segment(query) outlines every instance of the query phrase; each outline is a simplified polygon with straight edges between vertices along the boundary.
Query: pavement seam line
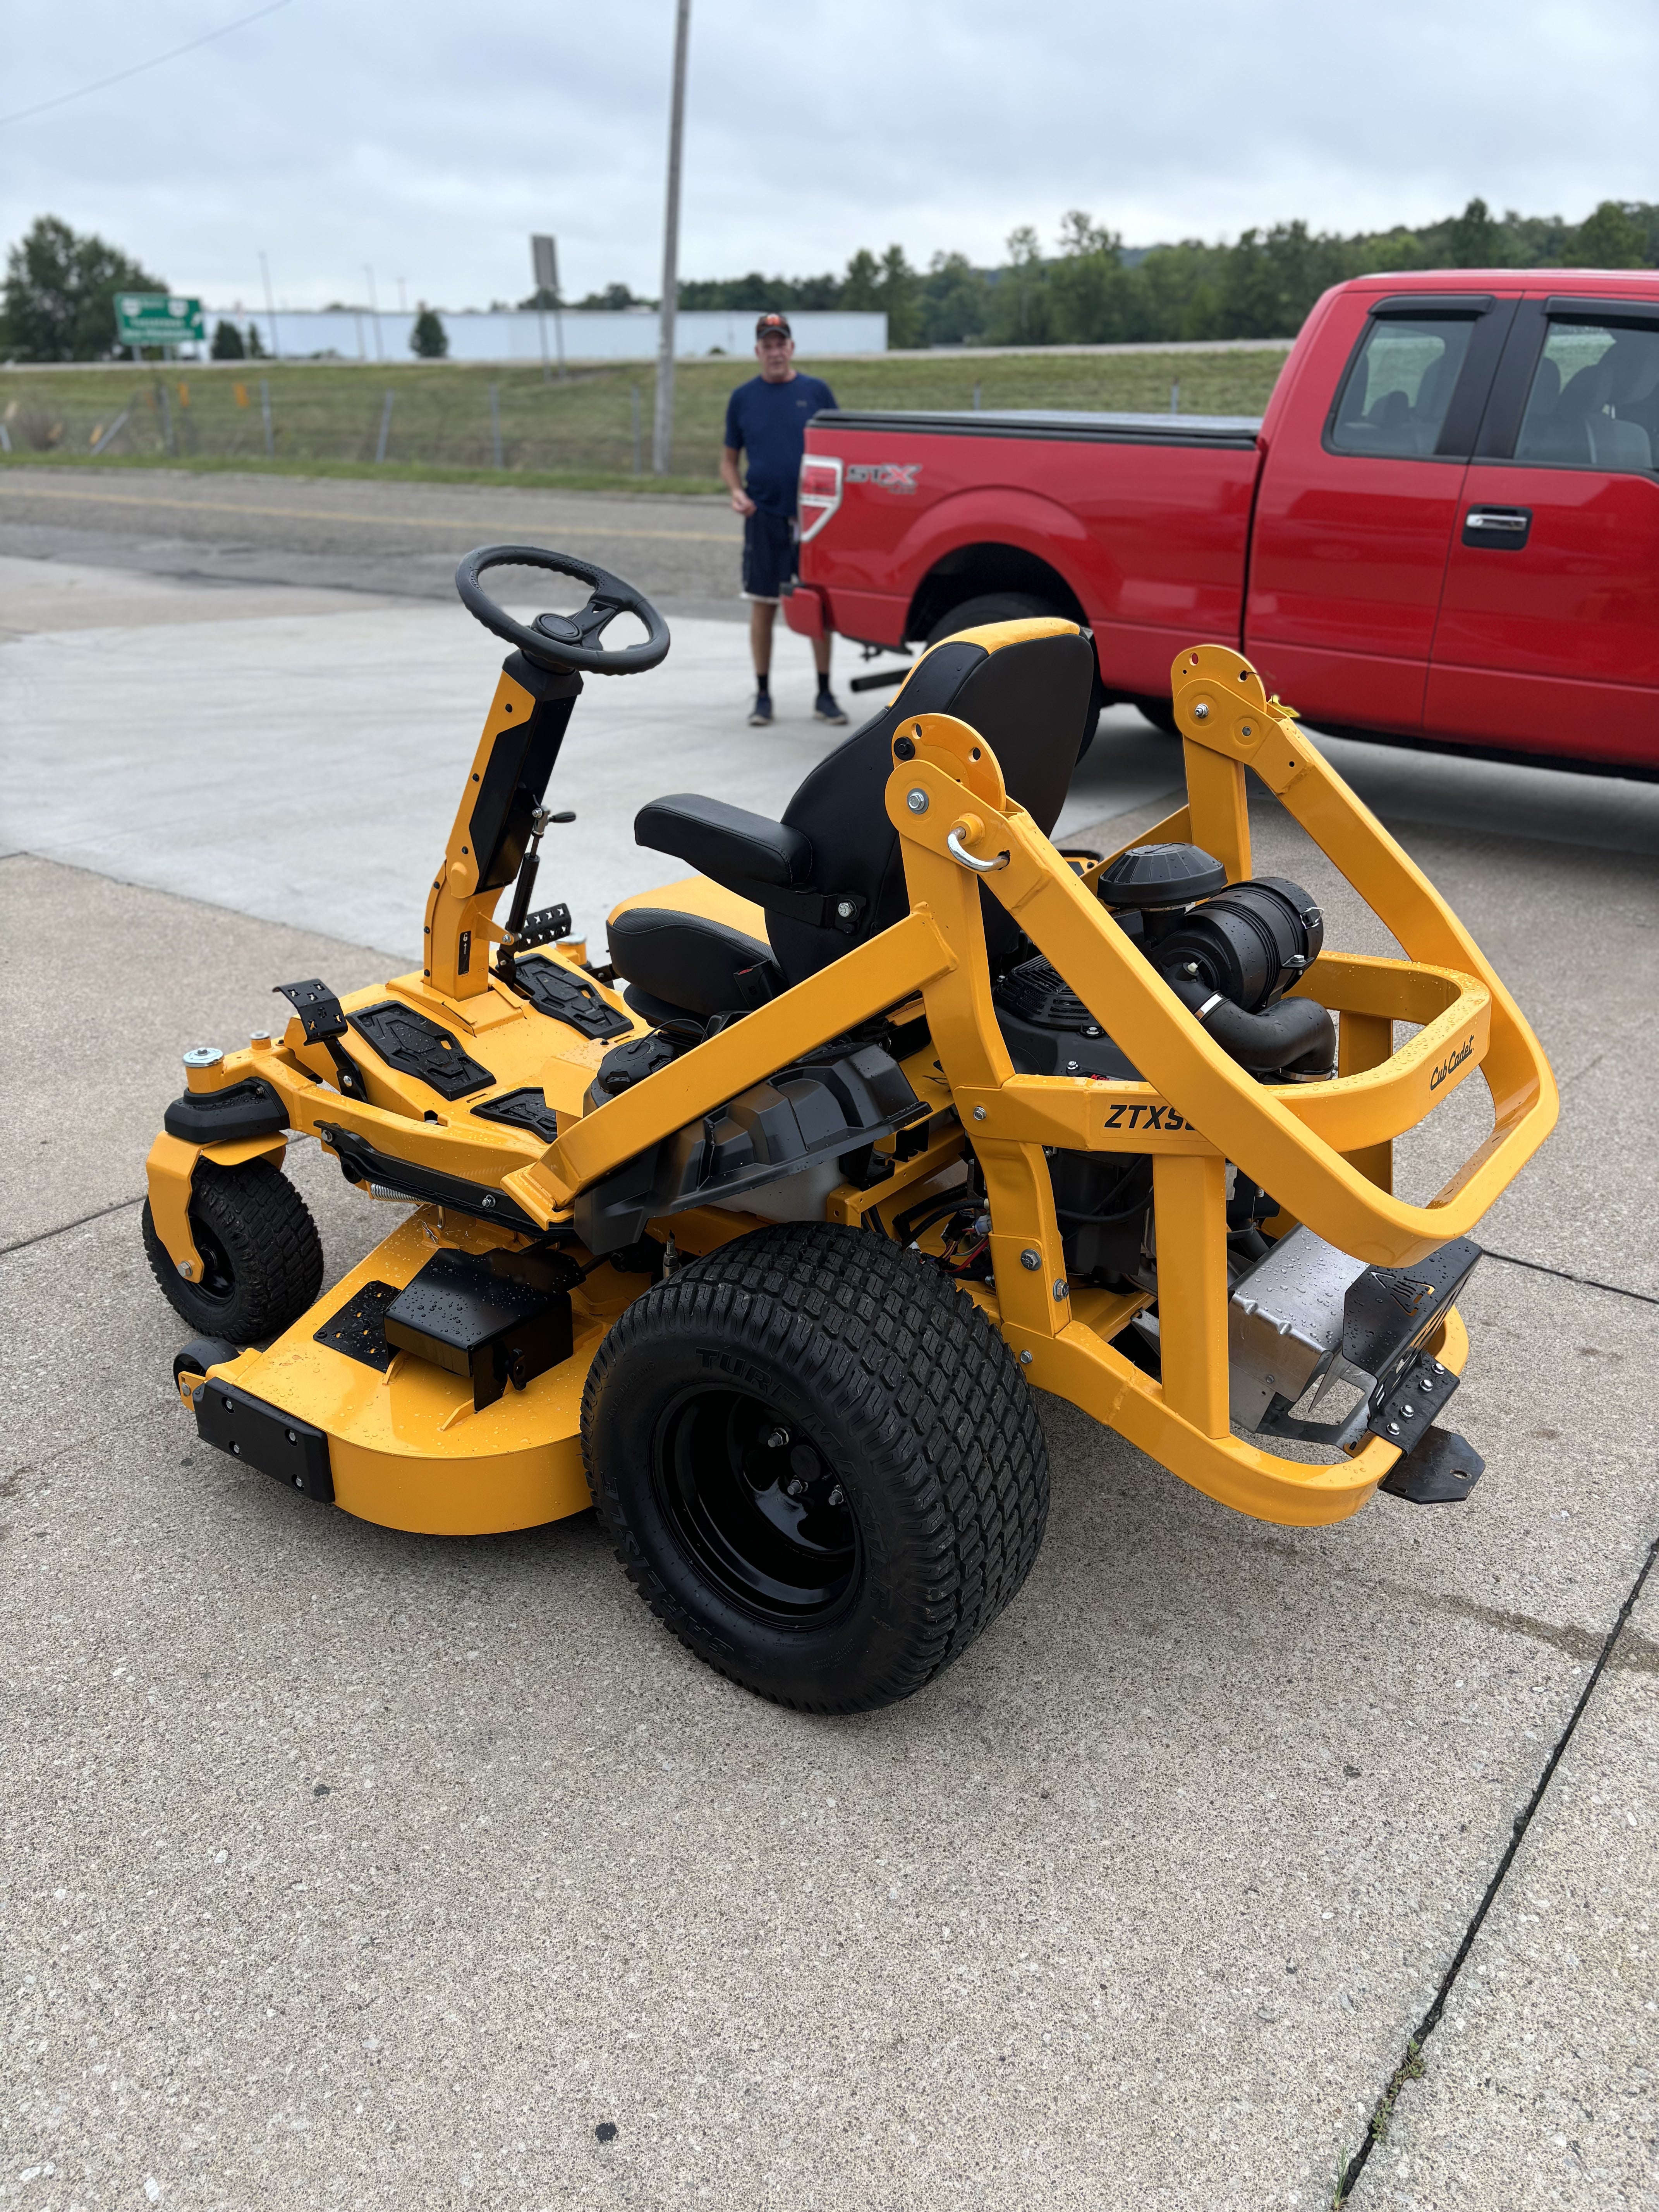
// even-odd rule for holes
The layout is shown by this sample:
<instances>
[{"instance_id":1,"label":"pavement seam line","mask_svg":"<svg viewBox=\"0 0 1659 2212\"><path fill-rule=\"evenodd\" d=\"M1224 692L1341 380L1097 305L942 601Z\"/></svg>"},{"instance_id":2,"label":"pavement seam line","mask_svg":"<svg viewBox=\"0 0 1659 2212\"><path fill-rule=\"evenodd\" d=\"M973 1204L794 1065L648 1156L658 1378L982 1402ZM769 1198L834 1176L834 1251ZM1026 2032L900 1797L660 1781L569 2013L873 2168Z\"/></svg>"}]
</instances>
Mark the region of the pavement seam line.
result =
<instances>
[{"instance_id":1,"label":"pavement seam line","mask_svg":"<svg viewBox=\"0 0 1659 2212\"><path fill-rule=\"evenodd\" d=\"M1659 1554L1659 1536L1655 1536L1586 1682L1523 1809L1515 1815L1511 1834L1455 1954L1420 2022L1407 2039L1406 2053L1374 2107L1361 2142L1340 2173L1331 2212L1343 2212L1375 2147L1386 2137L1389 2118L1403 2077L1440 2024L1453 1990L1576 1730L1629 1622Z\"/></svg>"},{"instance_id":2,"label":"pavement seam line","mask_svg":"<svg viewBox=\"0 0 1659 2212\"><path fill-rule=\"evenodd\" d=\"M1583 1286L1651 1304L1659 1305L1659 1295L1646 1293L1625 1286L1610 1285L1594 1279L1483 1247L1486 1258L1540 1273Z\"/></svg>"},{"instance_id":3,"label":"pavement seam line","mask_svg":"<svg viewBox=\"0 0 1659 2212\"><path fill-rule=\"evenodd\" d=\"M52 1239L84 1225L144 1202L144 1193L123 1200L117 1201L77 1219L18 1240L0 1248L0 1256L4 1256Z\"/></svg>"}]
</instances>

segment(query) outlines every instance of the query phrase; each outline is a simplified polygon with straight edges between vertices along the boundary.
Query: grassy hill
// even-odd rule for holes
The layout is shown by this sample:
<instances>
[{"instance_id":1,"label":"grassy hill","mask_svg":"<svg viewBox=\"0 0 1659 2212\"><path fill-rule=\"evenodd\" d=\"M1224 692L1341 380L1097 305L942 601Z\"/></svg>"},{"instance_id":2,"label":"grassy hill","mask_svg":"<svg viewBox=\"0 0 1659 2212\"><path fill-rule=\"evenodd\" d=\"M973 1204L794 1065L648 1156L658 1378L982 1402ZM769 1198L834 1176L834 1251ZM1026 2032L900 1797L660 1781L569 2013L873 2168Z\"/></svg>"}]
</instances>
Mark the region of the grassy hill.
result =
<instances>
[{"instance_id":1,"label":"grassy hill","mask_svg":"<svg viewBox=\"0 0 1659 2212\"><path fill-rule=\"evenodd\" d=\"M11 463L83 462L124 412L126 419L98 459L104 463L374 474L695 491L714 488L727 393L750 370L746 362L722 359L680 364L677 376L673 479L635 479L633 410L638 394L641 466L648 472L654 380L650 364L574 368L564 383L544 381L539 365L273 363L0 368L0 418L9 437ZM977 386L982 405L1165 411L1178 379L1181 412L1255 414L1262 410L1285 356L1279 349L1102 355L1012 352L991 357L894 356L799 362L830 383L842 405L924 409L971 407ZM388 392L393 398L384 465L374 461ZM499 415L502 477L495 476L491 387ZM268 458L261 386L269 393L272 453Z\"/></svg>"}]
</instances>

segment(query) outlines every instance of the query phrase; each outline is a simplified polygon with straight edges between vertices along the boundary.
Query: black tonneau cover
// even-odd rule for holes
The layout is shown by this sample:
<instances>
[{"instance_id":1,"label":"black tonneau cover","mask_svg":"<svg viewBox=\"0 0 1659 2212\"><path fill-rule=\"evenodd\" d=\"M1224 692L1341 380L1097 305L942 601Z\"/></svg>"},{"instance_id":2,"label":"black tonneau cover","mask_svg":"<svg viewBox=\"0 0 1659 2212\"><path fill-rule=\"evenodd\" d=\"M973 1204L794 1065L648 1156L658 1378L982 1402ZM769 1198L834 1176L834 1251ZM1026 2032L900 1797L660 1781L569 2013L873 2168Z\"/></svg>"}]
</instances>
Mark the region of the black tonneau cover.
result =
<instances>
[{"instance_id":1,"label":"black tonneau cover","mask_svg":"<svg viewBox=\"0 0 1659 2212\"><path fill-rule=\"evenodd\" d=\"M842 409L823 410L811 419L816 426L915 434L944 434L1082 442L1126 443L1247 451L1254 449L1262 418L1255 417L1008 409L956 411L933 410L867 410Z\"/></svg>"}]
</instances>

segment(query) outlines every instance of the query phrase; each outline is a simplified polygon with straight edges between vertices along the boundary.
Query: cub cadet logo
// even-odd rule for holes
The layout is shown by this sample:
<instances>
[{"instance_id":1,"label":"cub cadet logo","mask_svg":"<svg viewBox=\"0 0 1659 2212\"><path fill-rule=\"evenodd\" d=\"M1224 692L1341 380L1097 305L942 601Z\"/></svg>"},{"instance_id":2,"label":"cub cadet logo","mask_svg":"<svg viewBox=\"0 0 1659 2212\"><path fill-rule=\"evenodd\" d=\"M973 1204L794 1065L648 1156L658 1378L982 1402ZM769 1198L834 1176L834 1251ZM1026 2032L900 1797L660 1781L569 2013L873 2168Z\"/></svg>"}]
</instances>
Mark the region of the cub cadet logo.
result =
<instances>
[{"instance_id":1,"label":"cub cadet logo","mask_svg":"<svg viewBox=\"0 0 1659 2212\"><path fill-rule=\"evenodd\" d=\"M1472 1056L1474 1048L1474 1038L1472 1033L1463 1042L1431 1072L1429 1087L1432 1090L1440 1087Z\"/></svg>"},{"instance_id":2,"label":"cub cadet logo","mask_svg":"<svg viewBox=\"0 0 1659 2212\"><path fill-rule=\"evenodd\" d=\"M1172 1107L1120 1103L1110 1107L1104 1127L1108 1129L1123 1127L1179 1131L1188 1126Z\"/></svg>"},{"instance_id":3,"label":"cub cadet logo","mask_svg":"<svg viewBox=\"0 0 1659 2212\"><path fill-rule=\"evenodd\" d=\"M902 494L914 494L916 490L921 464L882 463L849 465L845 471L848 483L868 483L878 488Z\"/></svg>"},{"instance_id":4,"label":"cub cadet logo","mask_svg":"<svg viewBox=\"0 0 1659 2212\"><path fill-rule=\"evenodd\" d=\"M1437 1286L1431 1282L1407 1276L1398 1276L1389 1283L1389 1295L1408 1317L1415 1318L1426 1304L1432 1304L1437 1294Z\"/></svg>"}]
</instances>

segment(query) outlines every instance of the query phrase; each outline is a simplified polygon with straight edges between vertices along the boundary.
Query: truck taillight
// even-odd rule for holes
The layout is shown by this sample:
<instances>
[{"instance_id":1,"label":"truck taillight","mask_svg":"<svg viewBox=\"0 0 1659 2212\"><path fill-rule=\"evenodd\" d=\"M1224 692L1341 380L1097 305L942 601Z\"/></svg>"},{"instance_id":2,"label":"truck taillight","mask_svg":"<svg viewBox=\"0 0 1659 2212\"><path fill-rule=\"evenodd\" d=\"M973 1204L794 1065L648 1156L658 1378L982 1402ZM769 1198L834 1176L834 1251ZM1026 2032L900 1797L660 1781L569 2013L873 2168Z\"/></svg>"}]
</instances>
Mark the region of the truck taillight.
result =
<instances>
[{"instance_id":1,"label":"truck taillight","mask_svg":"<svg viewBox=\"0 0 1659 2212\"><path fill-rule=\"evenodd\" d=\"M841 504L842 491L842 463L839 458L808 454L803 457L799 483L799 542L805 544L822 529Z\"/></svg>"}]
</instances>

